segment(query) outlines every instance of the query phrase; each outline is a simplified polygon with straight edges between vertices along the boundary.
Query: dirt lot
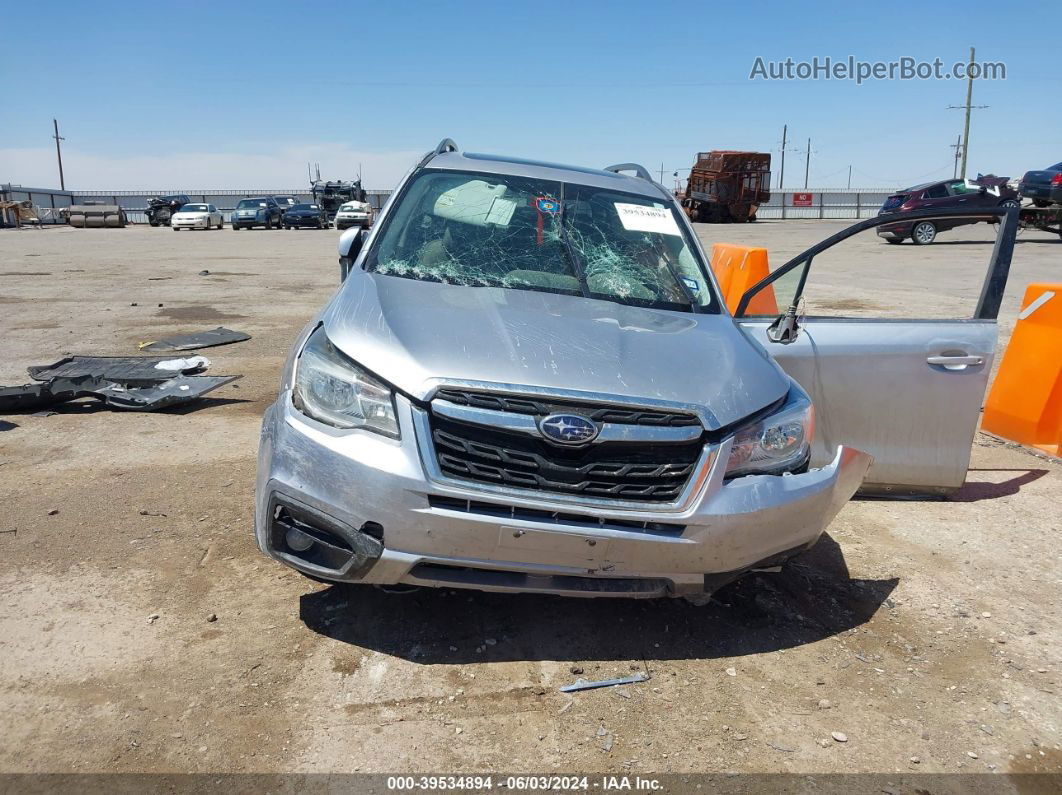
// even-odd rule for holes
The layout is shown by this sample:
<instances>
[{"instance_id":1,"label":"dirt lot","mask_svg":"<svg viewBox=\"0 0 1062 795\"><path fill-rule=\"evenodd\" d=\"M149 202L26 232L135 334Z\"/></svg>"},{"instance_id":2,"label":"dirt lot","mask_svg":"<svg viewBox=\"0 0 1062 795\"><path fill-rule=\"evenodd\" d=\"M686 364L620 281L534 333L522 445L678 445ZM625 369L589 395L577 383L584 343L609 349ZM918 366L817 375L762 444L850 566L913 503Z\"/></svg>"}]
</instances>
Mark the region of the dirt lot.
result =
<instances>
[{"instance_id":1,"label":"dirt lot","mask_svg":"<svg viewBox=\"0 0 1062 795\"><path fill-rule=\"evenodd\" d=\"M0 417L0 647L1 771L284 771L953 772L1062 771L1059 602L1060 462L977 436L967 485L947 501L856 501L846 506L813 552L781 574L757 575L726 589L706 608L679 602L590 601L448 592L390 593L317 584L262 557L251 540L252 494L259 418L275 394L280 366L296 333L336 287L335 231L181 232L140 227L121 230L56 229L0 232L0 384L24 383L26 366L54 361L64 354L132 354L141 340L223 324L254 335L248 342L208 351L214 373L244 376L192 408L153 414L121 413L70 405L51 417ZM977 299L992 232L981 226L948 234L934 247L890 246L866 238L821 269L816 299L866 311L929 313ZM755 225L700 227L702 238L766 244L775 264L846 225L842 222L762 222ZM1062 243L1043 232L1021 236L1001 320L1004 338L1013 325L1021 292L1029 281L1059 281ZM581 675L598 678L649 671L649 683L566 696L556 690ZM900 272L918 276L904 297L897 291Z\"/></svg>"}]
</instances>

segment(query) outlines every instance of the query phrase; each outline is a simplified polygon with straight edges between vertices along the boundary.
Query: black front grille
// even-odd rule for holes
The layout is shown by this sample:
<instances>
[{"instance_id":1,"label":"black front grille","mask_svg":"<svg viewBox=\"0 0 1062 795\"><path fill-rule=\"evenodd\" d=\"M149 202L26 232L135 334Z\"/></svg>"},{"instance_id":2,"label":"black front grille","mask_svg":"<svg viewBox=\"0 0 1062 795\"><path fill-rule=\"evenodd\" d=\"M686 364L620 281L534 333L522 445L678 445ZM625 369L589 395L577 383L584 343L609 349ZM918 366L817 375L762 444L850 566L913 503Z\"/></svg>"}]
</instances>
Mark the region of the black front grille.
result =
<instances>
[{"instance_id":1,"label":"black front grille","mask_svg":"<svg viewBox=\"0 0 1062 795\"><path fill-rule=\"evenodd\" d=\"M700 424L700 420L693 414L682 412L671 412L598 405L588 405L584 403L546 398L533 398L526 396L512 396L449 388L443 388L436 393L436 397L456 404L507 412L540 416L569 411L574 411L599 423L604 422L661 426L694 426Z\"/></svg>"},{"instance_id":2,"label":"black front grille","mask_svg":"<svg viewBox=\"0 0 1062 795\"><path fill-rule=\"evenodd\" d=\"M447 476L479 482L554 493L647 502L671 502L678 498L693 472L703 444L701 440L677 444L614 443L593 444L579 448L558 447L534 437L493 428L466 424L433 414L431 420L432 437L439 467Z\"/></svg>"}]
</instances>

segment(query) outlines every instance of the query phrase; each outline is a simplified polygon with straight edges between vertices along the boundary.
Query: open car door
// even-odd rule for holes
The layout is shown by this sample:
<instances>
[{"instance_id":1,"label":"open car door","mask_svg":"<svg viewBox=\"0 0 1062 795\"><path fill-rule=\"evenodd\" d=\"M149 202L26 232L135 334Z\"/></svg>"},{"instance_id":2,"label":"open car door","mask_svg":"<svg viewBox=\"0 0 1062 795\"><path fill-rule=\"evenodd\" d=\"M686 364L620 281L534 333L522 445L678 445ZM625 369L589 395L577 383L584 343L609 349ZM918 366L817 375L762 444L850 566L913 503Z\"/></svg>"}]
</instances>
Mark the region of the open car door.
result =
<instances>
[{"instance_id":1,"label":"open car door","mask_svg":"<svg viewBox=\"0 0 1062 795\"><path fill-rule=\"evenodd\" d=\"M997 343L997 316L1008 275L1018 223L1016 207L928 211L905 214L904 219L966 217L1000 221L987 273L972 317L902 319L871 317L798 316L805 285L816 256L856 234L896 220L895 216L883 216L859 222L798 255L745 292L735 314L736 320L812 397L816 410L816 428L811 465L826 464L840 443L871 453L875 457L864 483L863 492L918 493L946 493L963 485ZM789 310L779 317L747 316L754 297L765 289L775 292L780 310L787 305Z\"/></svg>"}]
</instances>

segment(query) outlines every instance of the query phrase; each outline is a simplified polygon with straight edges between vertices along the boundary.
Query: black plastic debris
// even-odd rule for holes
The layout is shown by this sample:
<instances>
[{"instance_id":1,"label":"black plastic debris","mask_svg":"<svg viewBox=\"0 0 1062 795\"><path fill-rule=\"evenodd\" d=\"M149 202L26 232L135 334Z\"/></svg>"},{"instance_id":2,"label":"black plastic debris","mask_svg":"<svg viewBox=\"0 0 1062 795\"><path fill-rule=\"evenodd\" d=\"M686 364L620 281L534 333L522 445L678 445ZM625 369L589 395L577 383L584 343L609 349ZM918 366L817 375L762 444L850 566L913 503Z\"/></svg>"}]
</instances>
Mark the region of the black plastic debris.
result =
<instances>
[{"instance_id":1,"label":"black plastic debris","mask_svg":"<svg viewBox=\"0 0 1062 795\"><path fill-rule=\"evenodd\" d=\"M180 376L153 385L130 387L116 383L111 383L93 392L94 396L101 397L108 406L118 409L141 411L151 411L194 400L214 390L239 378L239 376Z\"/></svg>"},{"instance_id":2,"label":"black plastic debris","mask_svg":"<svg viewBox=\"0 0 1062 795\"><path fill-rule=\"evenodd\" d=\"M184 351L223 345L250 339L250 335L243 332L236 331L222 327L211 330L186 334L182 334L156 341L140 344L140 349L146 351Z\"/></svg>"},{"instance_id":3,"label":"black plastic debris","mask_svg":"<svg viewBox=\"0 0 1062 795\"><path fill-rule=\"evenodd\" d=\"M70 356L49 365L28 367L28 374L35 380L46 381L58 378L76 378L84 376L92 376L124 383L132 383L137 382L152 383L171 378L179 373L187 375L205 370L209 362L199 356L199 362L193 362L193 366L175 370L167 368L160 368L158 364L173 361L172 357L104 357Z\"/></svg>"},{"instance_id":4,"label":"black plastic debris","mask_svg":"<svg viewBox=\"0 0 1062 795\"><path fill-rule=\"evenodd\" d=\"M28 372L36 382L14 387L0 387L0 412L35 412L43 414L43 409L81 398L95 398L114 410L151 411L189 402L237 379L241 376L211 376L193 375L209 367L209 360L202 356L182 358L166 357L102 357L70 356L49 365L29 367Z\"/></svg>"}]
</instances>

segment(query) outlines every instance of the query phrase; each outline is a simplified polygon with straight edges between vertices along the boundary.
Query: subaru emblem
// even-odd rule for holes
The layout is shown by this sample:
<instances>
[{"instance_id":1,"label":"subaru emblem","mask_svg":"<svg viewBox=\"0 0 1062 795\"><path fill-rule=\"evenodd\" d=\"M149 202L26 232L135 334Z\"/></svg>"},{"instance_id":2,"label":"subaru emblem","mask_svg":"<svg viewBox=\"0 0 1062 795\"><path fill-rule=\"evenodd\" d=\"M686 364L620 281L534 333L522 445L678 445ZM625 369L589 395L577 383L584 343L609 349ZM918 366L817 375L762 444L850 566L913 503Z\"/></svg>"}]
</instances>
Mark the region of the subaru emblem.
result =
<instances>
[{"instance_id":1,"label":"subaru emblem","mask_svg":"<svg viewBox=\"0 0 1062 795\"><path fill-rule=\"evenodd\" d=\"M596 423L585 417L574 414L553 414L541 419L538 425L543 435L550 441L567 445L580 445L589 443L598 436L600 429Z\"/></svg>"}]
</instances>

